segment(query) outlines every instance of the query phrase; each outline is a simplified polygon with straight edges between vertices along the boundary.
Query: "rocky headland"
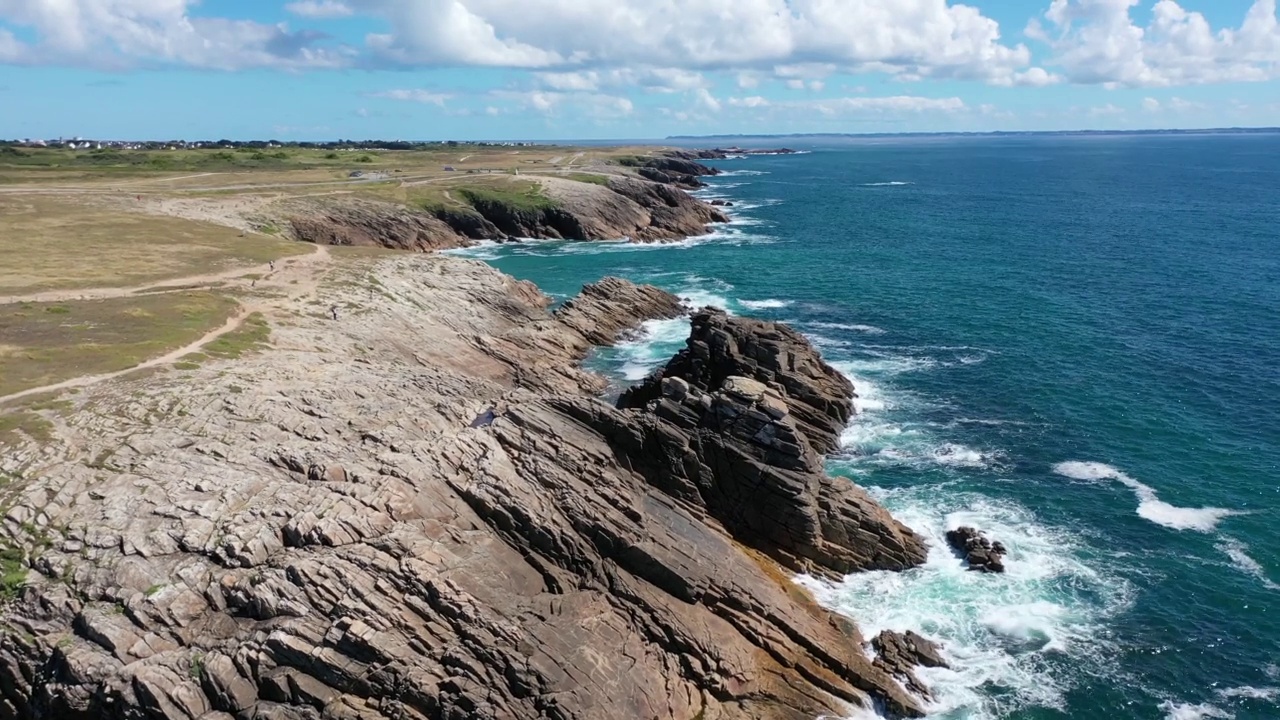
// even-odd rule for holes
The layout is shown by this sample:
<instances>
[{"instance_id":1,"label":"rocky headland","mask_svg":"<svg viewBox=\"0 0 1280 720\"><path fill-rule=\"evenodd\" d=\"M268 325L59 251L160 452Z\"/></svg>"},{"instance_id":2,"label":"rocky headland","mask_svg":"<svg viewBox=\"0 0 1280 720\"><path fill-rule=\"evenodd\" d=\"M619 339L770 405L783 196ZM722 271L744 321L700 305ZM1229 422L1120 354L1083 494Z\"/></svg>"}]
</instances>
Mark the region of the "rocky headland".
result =
<instances>
[{"instance_id":1,"label":"rocky headland","mask_svg":"<svg viewBox=\"0 0 1280 720\"><path fill-rule=\"evenodd\" d=\"M355 196L291 202L275 211L284 219L293 238L325 245L374 246L421 251L466 247L480 241L506 242L518 239L608 240L627 239L637 242L661 242L708 234L711 224L729 221L721 208L684 192L704 185L698 178L718 174L717 170L696 161L694 152L672 151L662 154L624 159L627 164L600 168L576 177L549 175L525 176L521 181L537 184L535 195L459 191L449 196L452 202L428 208Z\"/></svg>"},{"instance_id":2,"label":"rocky headland","mask_svg":"<svg viewBox=\"0 0 1280 720\"><path fill-rule=\"evenodd\" d=\"M299 289L258 303L271 340L236 359L210 359L94 385L41 406L49 436L24 438L0 455L0 719L318 720L499 719L809 720L872 708L891 717L921 717L930 695L913 668L946 664L936 647L920 636L886 633L868 642L851 620L827 611L791 579L798 572L832 580L857 571L905 571L926 561L925 542L850 481L827 476L822 463L853 416L855 387L788 326L687 307L666 291L607 277L556 308L540 290L480 263L432 254L351 254L331 263L322 247ZM424 251L492 236L662 239L696 233L724 216L684 192L699 157L676 152L599 183L542 177L540 201L511 205L469 196L471 210L412 210L393 202L328 198L329 216L292 205L297 238L323 245L375 245ZM629 338L646 319L691 317L688 345L660 370L612 403L602 401L606 380L580 367L593 348ZM645 179L644 169L671 174L674 181Z\"/></svg>"}]
</instances>

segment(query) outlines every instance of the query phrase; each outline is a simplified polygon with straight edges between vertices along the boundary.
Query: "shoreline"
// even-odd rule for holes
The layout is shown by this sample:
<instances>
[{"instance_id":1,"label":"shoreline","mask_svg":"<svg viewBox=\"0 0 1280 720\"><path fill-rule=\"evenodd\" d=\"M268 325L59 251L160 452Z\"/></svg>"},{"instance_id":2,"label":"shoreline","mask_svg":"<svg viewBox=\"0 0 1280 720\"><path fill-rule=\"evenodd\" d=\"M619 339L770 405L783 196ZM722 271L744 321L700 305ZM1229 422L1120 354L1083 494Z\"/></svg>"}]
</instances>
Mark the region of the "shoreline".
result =
<instances>
[{"instance_id":1,"label":"shoreline","mask_svg":"<svg viewBox=\"0 0 1280 720\"><path fill-rule=\"evenodd\" d=\"M805 600L805 592L732 544L739 541L795 570L904 563L844 548L820 529L834 520L798 504L795 517L818 523L783 546L747 527L726 526L728 491L697 500L617 443L627 434L662 430L663 443L690 432L659 410L615 410L593 398L604 379L578 367L591 345L613 342L642 319L685 312L673 295L607 279L548 315L549 297L483 264L436 255L385 256L334 269L321 284L356 305L337 323L299 303L269 314L273 346L237 360L92 386L67 400L73 407L48 442L12 453L2 469L15 479L4 528L27 552L29 575L1 616L0 671L14 691L0 699L14 713L35 718L96 711L102 701L172 718L194 711L282 711L309 706L377 713L388 699L421 714L497 702L518 717L540 717L521 688L530 682L565 696L560 712L576 718L651 708L661 717L811 717L877 702L901 716L919 716L921 706L865 657L856 627ZM729 428L687 435L687 453L720 436L718 456L770 468L814 492L899 528L850 484L829 482L814 455L776 456L729 439ZM630 656L629 685L609 690L582 674L586 654L612 664ZM500 651L515 637L555 652L522 656L527 679L513 685L502 677L512 659ZM737 413L761 402L714 385L684 397ZM468 646L469 683L447 679L442 653L466 636L490 638ZM792 438L777 447L808 447L785 413L765 420ZM28 681L36 666L53 667L55 680ZM576 630L587 616L603 618L598 633Z\"/></svg>"}]
</instances>

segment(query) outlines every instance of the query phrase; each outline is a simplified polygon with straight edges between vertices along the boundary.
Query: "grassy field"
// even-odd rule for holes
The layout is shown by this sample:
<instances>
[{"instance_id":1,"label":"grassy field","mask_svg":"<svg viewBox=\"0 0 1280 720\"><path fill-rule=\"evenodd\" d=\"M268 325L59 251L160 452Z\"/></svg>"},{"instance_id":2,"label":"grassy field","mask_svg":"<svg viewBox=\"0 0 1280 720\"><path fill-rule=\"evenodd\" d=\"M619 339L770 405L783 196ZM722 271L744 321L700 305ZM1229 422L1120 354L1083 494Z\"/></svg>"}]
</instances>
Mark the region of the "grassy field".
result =
<instances>
[{"instance_id":1,"label":"grassy field","mask_svg":"<svg viewBox=\"0 0 1280 720\"><path fill-rule=\"evenodd\" d=\"M195 341L210 329L222 324L235 311L236 303L231 298L212 292L187 292L68 303L17 303L0 306L0 396L81 376L107 373L132 367L143 361Z\"/></svg>"},{"instance_id":2,"label":"grassy field","mask_svg":"<svg viewBox=\"0 0 1280 720\"><path fill-rule=\"evenodd\" d=\"M331 150L288 148L269 149L119 150L79 150L0 147L0 187L37 183L89 184L127 191L135 182L144 186L149 179L183 178L175 181L174 187L215 187L232 179L247 183L316 182L345 180L352 171L398 175L440 175L448 173L508 173L579 169L593 163L615 163L621 158L631 158L650 152L651 148L492 147L463 145L456 147L441 146L426 150Z\"/></svg>"},{"instance_id":3,"label":"grassy field","mask_svg":"<svg viewBox=\"0 0 1280 720\"><path fill-rule=\"evenodd\" d=\"M113 208L108 204L85 203L81 198L44 195L0 194L0 295L23 295L45 290L93 287L132 286L178 277L217 272L240 266L253 266L288 255L307 252L307 248L285 240L251 234L244 237L235 229L189 220L148 215Z\"/></svg>"}]
</instances>

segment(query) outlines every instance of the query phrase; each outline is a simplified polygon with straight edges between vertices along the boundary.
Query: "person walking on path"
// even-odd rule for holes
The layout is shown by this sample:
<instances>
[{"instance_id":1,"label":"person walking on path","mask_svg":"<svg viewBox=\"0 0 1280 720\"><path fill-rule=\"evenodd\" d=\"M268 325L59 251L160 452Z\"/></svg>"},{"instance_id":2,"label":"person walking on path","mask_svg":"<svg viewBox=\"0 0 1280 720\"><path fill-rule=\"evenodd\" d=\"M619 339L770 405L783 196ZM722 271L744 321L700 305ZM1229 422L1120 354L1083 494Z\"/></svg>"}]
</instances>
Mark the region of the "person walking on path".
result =
<instances>
[{"instance_id":1,"label":"person walking on path","mask_svg":"<svg viewBox=\"0 0 1280 720\"><path fill-rule=\"evenodd\" d=\"M330 308L330 312L334 321L338 321L338 313L339 309L337 304L333 304Z\"/></svg>"}]
</instances>

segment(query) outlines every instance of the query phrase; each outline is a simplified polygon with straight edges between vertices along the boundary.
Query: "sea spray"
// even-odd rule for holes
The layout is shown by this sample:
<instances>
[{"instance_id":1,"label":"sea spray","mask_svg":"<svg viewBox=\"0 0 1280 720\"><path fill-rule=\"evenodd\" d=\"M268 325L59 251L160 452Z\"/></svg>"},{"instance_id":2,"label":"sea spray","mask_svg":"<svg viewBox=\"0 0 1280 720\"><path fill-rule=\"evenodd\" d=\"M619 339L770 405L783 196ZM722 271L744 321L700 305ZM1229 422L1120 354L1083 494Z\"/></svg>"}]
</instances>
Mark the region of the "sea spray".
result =
<instances>
[{"instance_id":1,"label":"sea spray","mask_svg":"<svg viewBox=\"0 0 1280 720\"><path fill-rule=\"evenodd\" d=\"M1076 480L1095 482L1109 480L1115 480L1132 490L1139 502L1137 514L1148 521L1176 530L1190 530L1205 533L1213 532L1221 520L1241 513L1233 510L1212 507L1192 508L1179 507L1160 500L1155 490L1113 467L1102 463L1092 462L1069 461L1060 463L1053 468L1057 474Z\"/></svg>"},{"instance_id":2,"label":"sea spray","mask_svg":"<svg viewBox=\"0 0 1280 720\"><path fill-rule=\"evenodd\" d=\"M931 549L926 565L903 573L884 572L855 574L834 585L805 576L798 579L825 605L856 619L868 640L883 630L913 630L941 643L953 668L919 671L936 695L930 717L994 720L1023 707L1063 707L1064 695L1081 673L1102 673L1115 653L1104 638L1104 621L1130 605L1131 589L1125 580L1099 573L1079 558L1084 550L1072 534L1043 525L1029 510L1015 504L936 485L893 490L873 489L873 493L902 522L924 536ZM978 526L1009 549L1006 574L992 575L969 572L947 546L945 532L961 525Z\"/></svg>"}]
</instances>

